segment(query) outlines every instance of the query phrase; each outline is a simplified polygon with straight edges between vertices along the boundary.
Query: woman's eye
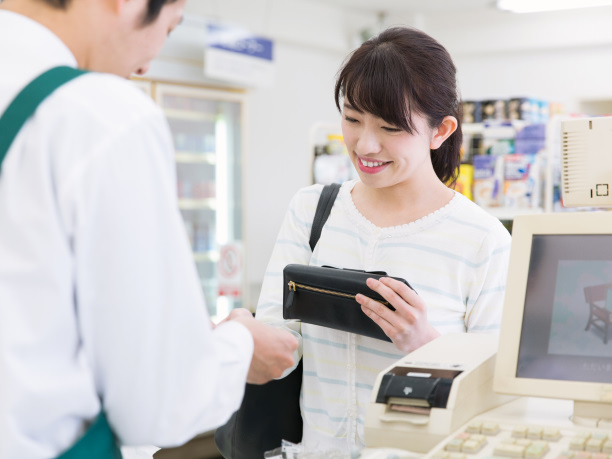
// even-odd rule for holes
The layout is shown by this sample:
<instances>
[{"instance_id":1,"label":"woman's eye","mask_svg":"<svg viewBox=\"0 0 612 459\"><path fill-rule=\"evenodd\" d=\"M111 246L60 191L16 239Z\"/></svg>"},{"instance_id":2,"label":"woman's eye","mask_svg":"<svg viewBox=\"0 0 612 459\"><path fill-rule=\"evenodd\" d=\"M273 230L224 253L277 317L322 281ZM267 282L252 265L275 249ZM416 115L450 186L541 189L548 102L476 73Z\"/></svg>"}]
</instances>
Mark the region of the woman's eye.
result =
<instances>
[{"instance_id":1,"label":"woman's eye","mask_svg":"<svg viewBox=\"0 0 612 459\"><path fill-rule=\"evenodd\" d=\"M383 127L384 130L388 132L400 132L401 130L402 129L390 127Z\"/></svg>"},{"instance_id":2,"label":"woman's eye","mask_svg":"<svg viewBox=\"0 0 612 459\"><path fill-rule=\"evenodd\" d=\"M350 123L354 123L358 121L357 120L353 118L346 116L345 115L345 120Z\"/></svg>"}]
</instances>

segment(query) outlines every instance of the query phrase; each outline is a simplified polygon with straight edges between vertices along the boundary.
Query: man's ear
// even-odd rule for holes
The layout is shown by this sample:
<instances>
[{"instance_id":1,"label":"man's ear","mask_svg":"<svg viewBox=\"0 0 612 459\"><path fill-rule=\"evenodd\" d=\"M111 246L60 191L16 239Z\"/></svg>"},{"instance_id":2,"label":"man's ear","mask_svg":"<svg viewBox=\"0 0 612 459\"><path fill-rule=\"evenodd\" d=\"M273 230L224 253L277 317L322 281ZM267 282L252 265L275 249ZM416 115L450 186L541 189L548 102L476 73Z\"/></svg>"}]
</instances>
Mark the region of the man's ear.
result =
<instances>
[{"instance_id":1,"label":"man's ear","mask_svg":"<svg viewBox=\"0 0 612 459\"><path fill-rule=\"evenodd\" d=\"M105 0L103 1L107 4L107 8L112 12L116 14L120 14L122 11L125 0Z\"/></svg>"},{"instance_id":2,"label":"man's ear","mask_svg":"<svg viewBox=\"0 0 612 459\"><path fill-rule=\"evenodd\" d=\"M138 24L140 25L146 13L147 4L147 0L103 0L107 5L111 13L122 20L123 22L131 24Z\"/></svg>"},{"instance_id":3,"label":"man's ear","mask_svg":"<svg viewBox=\"0 0 612 459\"><path fill-rule=\"evenodd\" d=\"M441 124L438 128L434 129L433 136L430 143L430 149L438 149L447 138L457 129L458 125L457 119L452 116L446 116L443 120Z\"/></svg>"},{"instance_id":4,"label":"man's ear","mask_svg":"<svg viewBox=\"0 0 612 459\"><path fill-rule=\"evenodd\" d=\"M140 8L140 5L136 5L143 2L128 0L103 0L107 3L107 7L114 13L118 15L123 14L126 8L131 7Z\"/></svg>"}]
</instances>

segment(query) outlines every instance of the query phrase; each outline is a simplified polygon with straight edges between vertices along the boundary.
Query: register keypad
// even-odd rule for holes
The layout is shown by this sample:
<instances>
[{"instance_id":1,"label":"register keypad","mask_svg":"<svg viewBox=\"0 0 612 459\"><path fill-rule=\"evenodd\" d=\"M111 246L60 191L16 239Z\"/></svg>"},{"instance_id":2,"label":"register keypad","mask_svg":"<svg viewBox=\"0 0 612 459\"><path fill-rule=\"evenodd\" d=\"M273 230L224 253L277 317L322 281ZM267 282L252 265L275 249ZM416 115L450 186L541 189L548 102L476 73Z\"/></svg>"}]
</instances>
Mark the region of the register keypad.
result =
<instances>
[{"instance_id":1,"label":"register keypad","mask_svg":"<svg viewBox=\"0 0 612 459\"><path fill-rule=\"evenodd\" d=\"M596 429L578 427L571 429L562 429L551 426L520 424L507 424L484 420L475 420L467 424L464 430L445 440L441 448L430 459L504 459L508 458L527 459L612 459L612 431L607 432Z\"/></svg>"}]
</instances>

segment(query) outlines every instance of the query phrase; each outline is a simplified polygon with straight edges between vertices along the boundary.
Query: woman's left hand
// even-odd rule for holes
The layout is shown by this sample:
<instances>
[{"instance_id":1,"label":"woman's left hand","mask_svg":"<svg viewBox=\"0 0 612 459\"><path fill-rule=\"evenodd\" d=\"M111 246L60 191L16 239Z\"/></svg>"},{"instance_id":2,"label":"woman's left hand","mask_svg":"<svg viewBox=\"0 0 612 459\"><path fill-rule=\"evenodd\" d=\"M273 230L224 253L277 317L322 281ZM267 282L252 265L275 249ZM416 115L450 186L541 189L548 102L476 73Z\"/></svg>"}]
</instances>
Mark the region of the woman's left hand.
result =
<instances>
[{"instance_id":1,"label":"woman's left hand","mask_svg":"<svg viewBox=\"0 0 612 459\"><path fill-rule=\"evenodd\" d=\"M378 280L371 278L367 279L368 287L379 294L396 309L393 311L381 303L361 294L356 295L356 301L361 305L363 312L375 322L401 351L409 353L438 337L440 333L432 327L427 320L426 305L416 292L400 281L387 277L383 277Z\"/></svg>"}]
</instances>

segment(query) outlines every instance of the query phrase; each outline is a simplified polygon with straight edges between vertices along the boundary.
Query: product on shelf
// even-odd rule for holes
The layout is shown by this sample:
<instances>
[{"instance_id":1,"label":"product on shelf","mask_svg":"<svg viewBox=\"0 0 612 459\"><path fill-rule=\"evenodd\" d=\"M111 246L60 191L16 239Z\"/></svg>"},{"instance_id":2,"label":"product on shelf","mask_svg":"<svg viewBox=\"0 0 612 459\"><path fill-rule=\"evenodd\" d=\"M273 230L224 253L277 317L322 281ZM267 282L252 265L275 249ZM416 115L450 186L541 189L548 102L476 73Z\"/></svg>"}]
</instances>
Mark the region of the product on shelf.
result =
<instances>
[{"instance_id":1,"label":"product on shelf","mask_svg":"<svg viewBox=\"0 0 612 459\"><path fill-rule=\"evenodd\" d=\"M215 150L215 136L212 134L203 134L179 132L174 135L175 149L180 152L190 152L195 153L214 152Z\"/></svg>"},{"instance_id":2,"label":"product on shelf","mask_svg":"<svg viewBox=\"0 0 612 459\"><path fill-rule=\"evenodd\" d=\"M178 194L178 198L183 199L187 199L192 198L193 194L193 190L192 185L190 181L185 179L178 179L177 182Z\"/></svg>"},{"instance_id":3,"label":"product on shelf","mask_svg":"<svg viewBox=\"0 0 612 459\"><path fill-rule=\"evenodd\" d=\"M339 134L329 134L327 137L327 142L325 146L325 150L326 154L332 155L336 155L347 154L346 147L343 140L343 136Z\"/></svg>"},{"instance_id":4,"label":"product on shelf","mask_svg":"<svg viewBox=\"0 0 612 459\"><path fill-rule=\"evenodd\" d=\"M338 134L328 134L326 143L322 145L314 145L315 155L313 167L313 175L314 183L322 184L339 183L355 178L357 175L347 151L342 135Z\"/></svg>"},{"instance_id":5,"label":"product on shelf","mask_svg":"<svg viewBox=\"0 0 612 459\"><path fill-rule=\"evenodd\" d=\"M562 113L562 106L559 104L532 97L514 97L507 99L492 99L480 101L474 100L463 101L463 123L478 123L488 121L507 121L518 120L530 123L544 123L548 121L551 115L558 113Z\"/></svg>"},{"instance_id":6,"label":"product on shelf","mask_svg":"<svg viewBox=\"0 0 612 459\"><path fill-rule=\"evenodd\" d=\"M461 163L471 163L473 157L477 155L484 154L483 149L483 137L481 132L476 132L464 131L462 145L460 151L460 157Z\"/></svg>"},{"instance_id":7,"label":"product on shelf","mask_svg":"<svg viewBox=\"0 0 612 459\"><path fill-rule=\"evenodd\" d=\"M503 99L497 99L491 100L482 101L482 121L491 120L497 120L501 121L508 120L508 113L507 109L508 105L507 100Z\"/></svg>"},{"instance_id":8,"label":"product on shelf","mask_svg":"<svg viewBox=\"0 0 612 459\"><path fill-rule=\"evenodd\" d=\"M464 195L470 199L473 199L472 191L473 179L473 167L471 164L461 163L459 170L459 174L456 182L454 188L455 190Z\"/></svg>"},{"instance_id":9,"label":"product on shelf","mask_svg":"<svg viewBox=\"0 0 612 459\"><path fill-rule=\"evenodd\" d=\"M512 120L522 120L531 123L540 123L548 121L549 117L549 102L544 100L526 97L517 97L509 100L508 111L508 117Z\"/></svg>"},{"instance_id":10,"label":"product on shelf","mask_svg":"<svg viewBox=\"0 0 612 459\"><path fill-rule=\"evenodd\" d=\"M354 168L348 155L323 155L315 158L313 169L314 182L320 184L341 183L354 177Z\"/></svg>"},{"instance_id":11,"label":"product on shelf","mask_svg":"<svg viewBox=\"0 0 612 459\"><path fill-rule=\"evenodd\" d=\"M211 241L211 233L209 223L200 219L199 221L192 222L194 228L193 233L193 252L206 252L212 249Z\"/></svg>"},{"instance_id":12,"label":"product on shelf","mask_svg":"<svg viewBox=\"0 0 612 459\"><path fill-rule=\"evenodd\" d=\"M482 149L484 154L495 156L511 154L515 152L515 144L516 129L512 123L506 122L495 122L491 123L485 123L483 131Z\"/></svg>"},{"instance_id":13,"label":"product on shelf","mask_svg":"<svg viewBox=\"0 0 612 459\"><path fill-rule=\"evenodd\" d=\"M501 191L503 184L503 174L504 156L478 155L473 157L473 201L484 207L496 207L500 205Z\"/></svg>"},{"instance_id":14,"label":"product on shelf","mask_svg":"<svg viewBox=\"0 0 612 459\"><path fill-rule=\"evenodd\" d=\"M480 101L463 101L463 123L478 123L482 122L482 107Z\"/></svg>"},{"instance_id":15,"label":"product on shelf","mask_svg":"<svg viewBox=\"0 0 612 459\"><path fill-rule=\"evenodd\" d=\"M516 133L515 142L515 153L520 154L535 154L542 150L546 147L546 124L540 123L538 124L531 124L524 127Z\"/></svg>"},{"instance_id":16,"label":"product on shelf","mask_svg":"<svg viewBox=\"0 0 612 459\"><path fill-rule=\"evenodd\" d=\"M204 199L211 198L215 197L216 190L215 189L215 183L208 181L200 181L193 184L193 198L198 199Z\"/></svg>"},{"instance_id":17,"label":"product on shelf","mask_svg":"<svg viewBox=\"0 0 612 459\"><path fill-rule=\"evenodd\" d=\"M512 154L504 157L504 187L503 202L505 207L512 208L525 208L536 207L538 203L538 191L540 187L539 174L537 159L537 155L533 154Z\"/></svg>"}]
</instances>

